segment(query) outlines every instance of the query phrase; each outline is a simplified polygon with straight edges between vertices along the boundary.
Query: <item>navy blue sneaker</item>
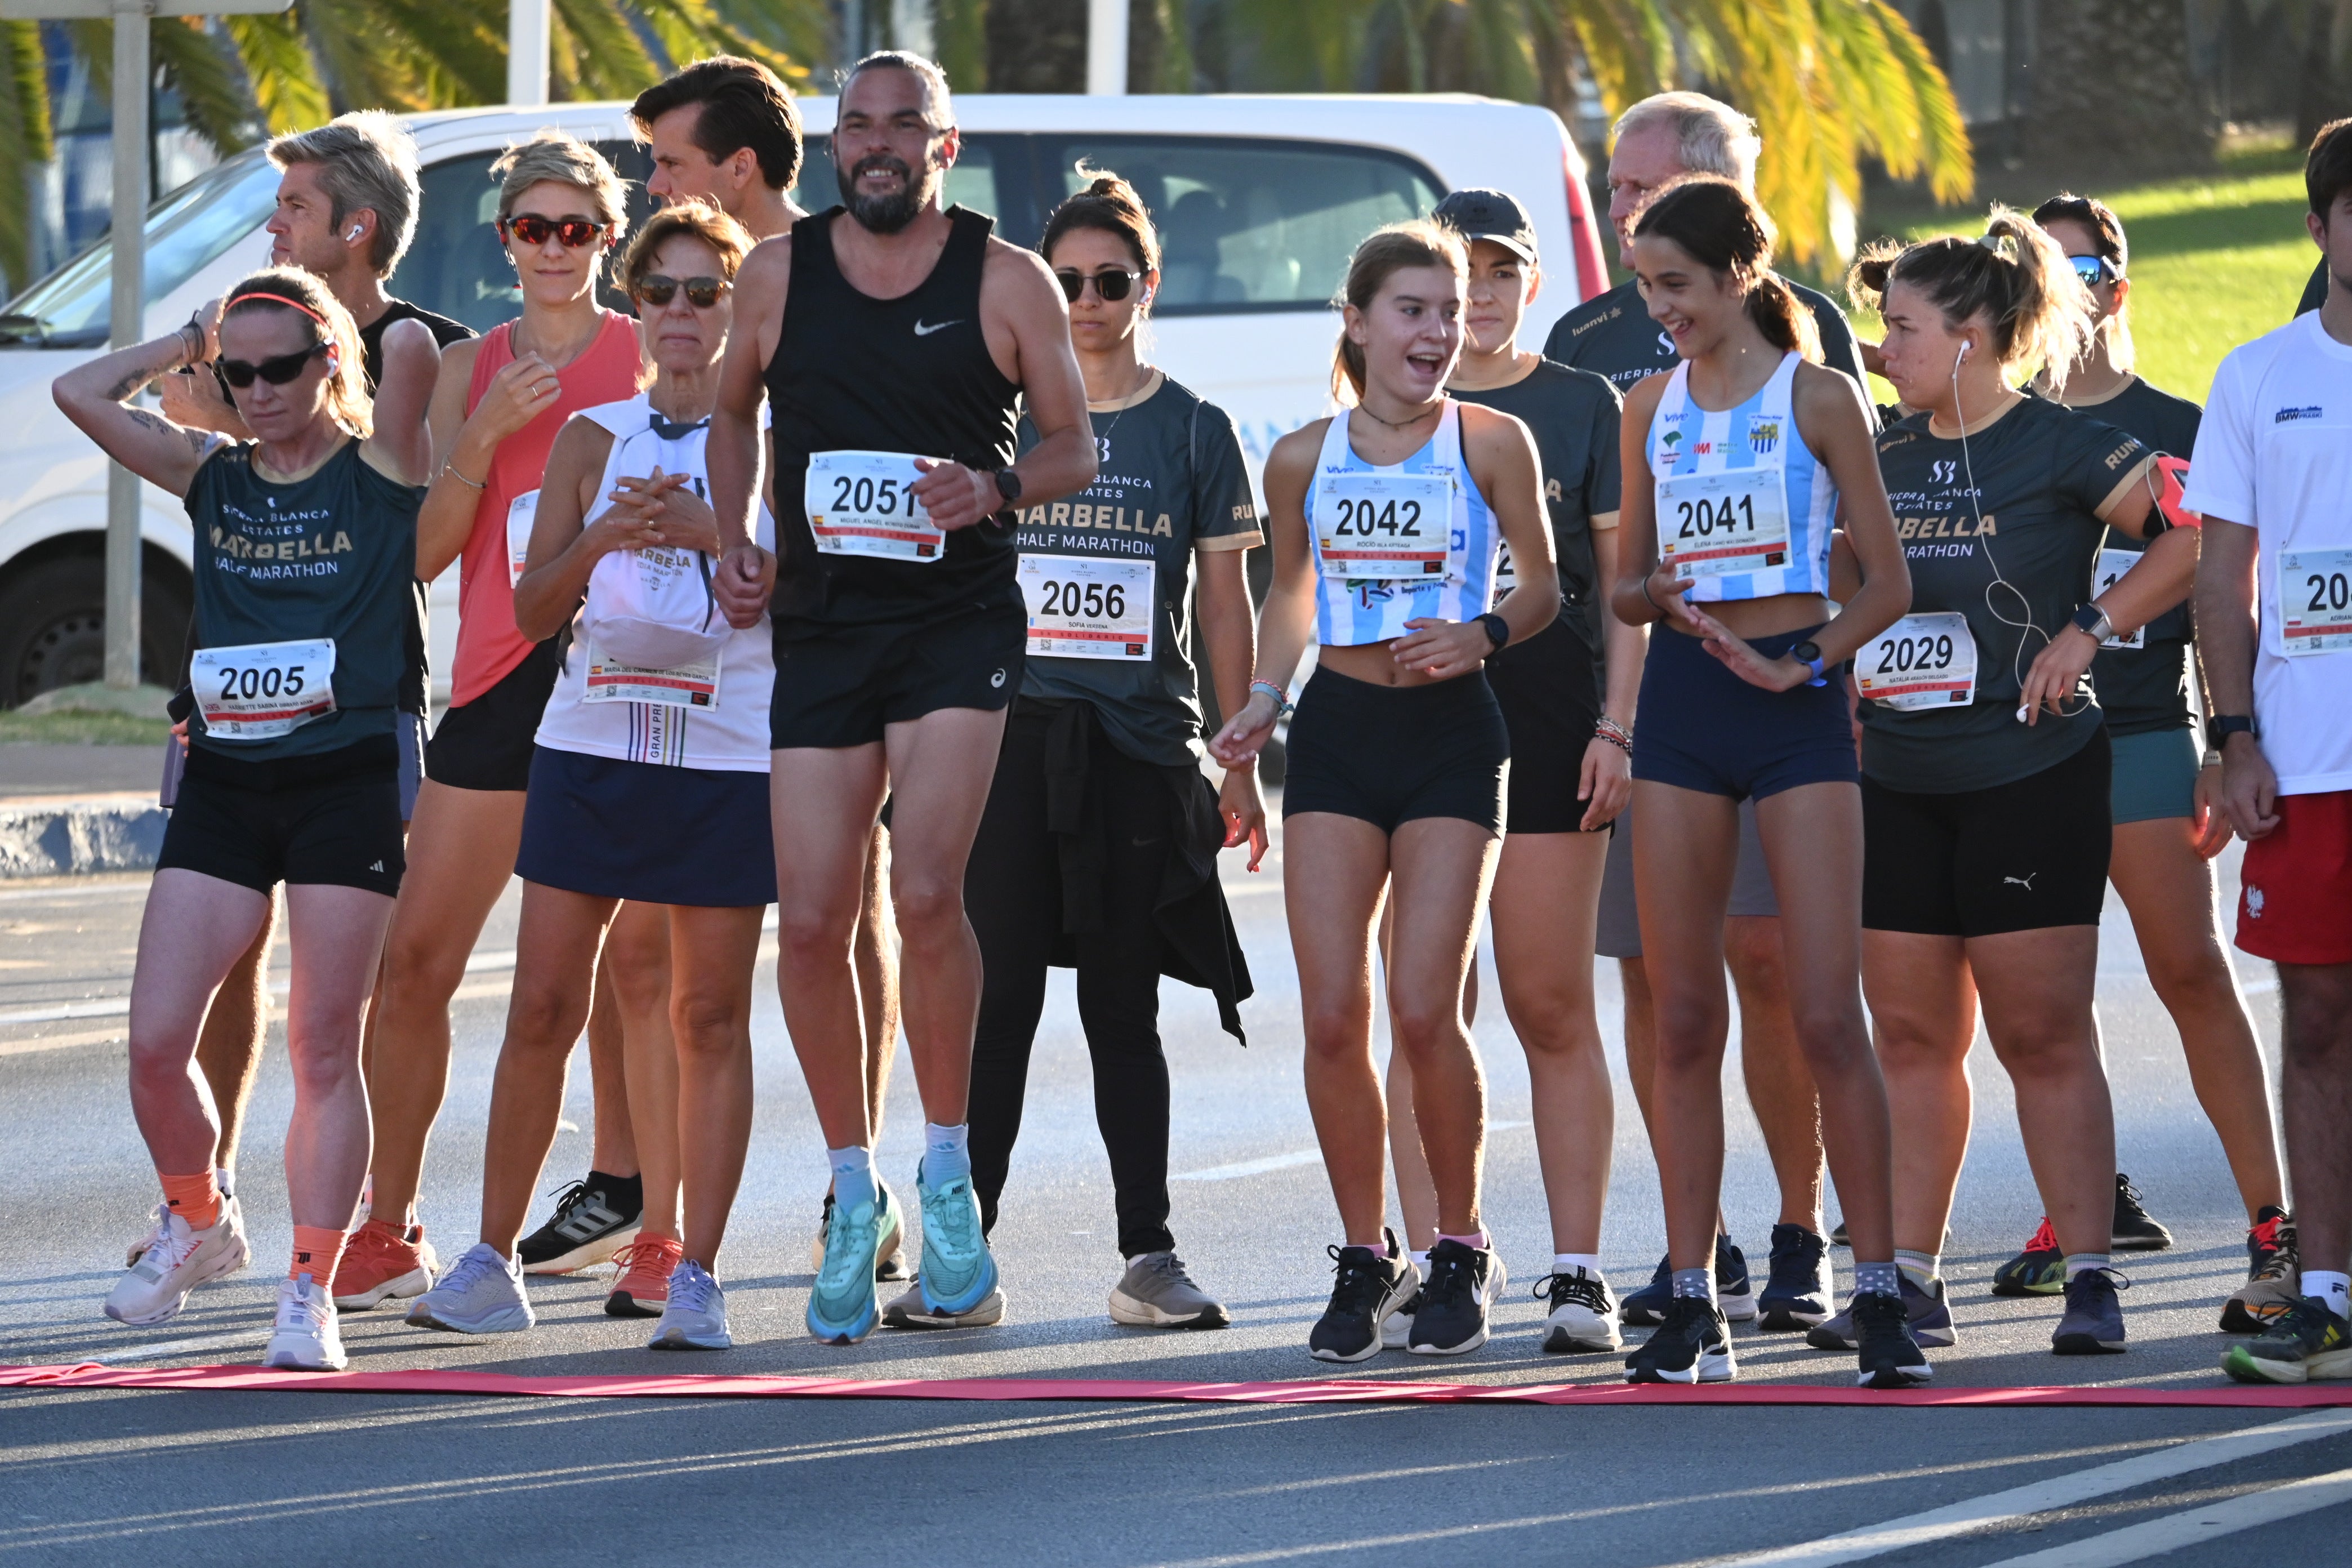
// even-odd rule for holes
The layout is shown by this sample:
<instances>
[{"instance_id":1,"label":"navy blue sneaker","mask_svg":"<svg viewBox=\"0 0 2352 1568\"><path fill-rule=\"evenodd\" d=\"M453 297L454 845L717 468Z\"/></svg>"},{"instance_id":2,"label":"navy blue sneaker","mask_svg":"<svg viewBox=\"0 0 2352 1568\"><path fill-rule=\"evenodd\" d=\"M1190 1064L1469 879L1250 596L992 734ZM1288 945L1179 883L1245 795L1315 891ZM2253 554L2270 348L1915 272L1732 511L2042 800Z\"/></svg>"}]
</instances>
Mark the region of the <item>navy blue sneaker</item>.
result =
<instances>
[{"instance_id":1,"label":"navy blue sneaker","mask_svg":"<svg viewBox=\"0 0 2352 1568\"><path fill-rule=\"evenodd\" d=\"M1800 1333L1820 1324L1832 1315L1831 1300L1833 1294L1825 1239L1802 1226L1783 1223L1773 1226L1768 1282L1756 1300L1760 1330Z\"/></svg>"},{"instance_id":2,"label":"navy blue sneaker","mask_svg":"<svg viewBox=\"0 0 2352 1568\"><path fill-rule=\"evenodd\" d=\"M1744 1254L1726 1236L1717 1236L1714 1263L1717 1304L1726 1321L1743 1321L1756 1318L1757 1309ZM1622 1298L1619 1315L1622 1321L1628 1326L1654 1326L1663 1324L1673 1296L1671 1261L1662 1258L1649 1284Z\"/></svg>"},{"instance_id":3,"label":"navy blue sneaker","mask_svg":"<svg viewBox=\"0 0 2352 1568\"><path fill-rule=\"evenodd\" d=\"M1649 1284L1627 1294L1621 1300L1619 1314L1622 1322L1629 1326L1656 1326L1664 1322L1666 1310L1672 1298L1672 1269L1669 1260L1662 1258Z\"/></svg>"}]
</instances>

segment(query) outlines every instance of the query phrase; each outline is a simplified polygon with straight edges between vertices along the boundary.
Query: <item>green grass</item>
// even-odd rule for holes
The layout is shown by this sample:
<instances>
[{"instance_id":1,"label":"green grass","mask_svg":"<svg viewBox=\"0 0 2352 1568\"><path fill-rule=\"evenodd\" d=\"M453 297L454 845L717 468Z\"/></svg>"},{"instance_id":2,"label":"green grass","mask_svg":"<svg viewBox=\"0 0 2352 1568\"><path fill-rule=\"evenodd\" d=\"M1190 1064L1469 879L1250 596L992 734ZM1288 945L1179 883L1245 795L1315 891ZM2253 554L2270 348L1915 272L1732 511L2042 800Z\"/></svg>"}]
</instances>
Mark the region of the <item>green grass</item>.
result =
<instances>
[{"instance_id":1,"label":"green grass","mask_svg":"<svg viewBox=\"0 0 2352 1568\"><path fill-rule=\"evenodd\" d=\"M0 711L0 744L158 745L170 731L169 721L121 714L74 711L29 716L13 711Z\"/></svg>"}]
</instances>

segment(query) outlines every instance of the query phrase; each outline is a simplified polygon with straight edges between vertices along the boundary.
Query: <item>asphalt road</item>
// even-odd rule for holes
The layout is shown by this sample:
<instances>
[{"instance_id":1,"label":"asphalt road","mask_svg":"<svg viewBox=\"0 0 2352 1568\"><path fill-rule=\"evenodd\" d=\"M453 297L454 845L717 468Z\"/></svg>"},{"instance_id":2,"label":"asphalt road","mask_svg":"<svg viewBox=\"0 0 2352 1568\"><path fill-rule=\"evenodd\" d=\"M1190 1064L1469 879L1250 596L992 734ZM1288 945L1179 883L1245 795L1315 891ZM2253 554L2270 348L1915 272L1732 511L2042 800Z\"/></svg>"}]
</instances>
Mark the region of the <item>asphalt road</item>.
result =
<instances>
[{"instance_id":1,"label":"asphalt road","mask_svg":"<svg viewBox=\"0 0 2352 1568\"><path fill-rule=\"evenodd\" d=\"M1477 1405L1269 1406L818 1400L511 1399L336 1393L0 1392L0 1561L121 1562L127 1550L190 1564L302 1550L359 1563L496 1552L506 1563L653 1560L1199 1564L1509 1554L1527 1561L1996 1563L2339 1560L2352 1489L2352 1413L2188 1407L1946 1409ZM987 1376L1265 1381L1328 1376L1302 1345L1328 1289L1331 1210L1298 1082L1299 1033L1275 862L1264 875L1225 872L1258 983L1246 1051L1218 1031L1207 996L1169 984L1163 1010L1175 1084L1175 1228L1187 1262L1235 1313L1227 1331L1169 1335L1114 1328L1103 1305L1119 1266L1068 975L1058 973L1035 1058L1027 1125L996 1237L1012 1307L1004 1327L950 1335L882 1333L848 1351L818 1346L802 1332L809 1236L825 1179L820 1142L762 963L753 1159L721 1268L739 1348L712 1357L652 1357L643 1326L604 1318L593 1278L540 1283L535 1331L484 1342L408 1331L391 1311L344 1319L354 1368L463 1367L527 1373L755 1373L914 1378ZM206 1365L253 1361L267 1331L272 1268L205 1288L173 1324L135 1331L103 1320L97 1308L154 1196L123 1096L121 1031L143 878L0 887L0 1364ZM2127 1262L2130 1353L2082 1361L2048 1354L2054 1302L1995 1300L1986 1285L2041 1212L2016 1139L2008 1080L1980 1048L1977 1130L1946 1262L1961 1343L1937 1355L1938 1384L2221 1388L2214 1309L2242 1275L2242 1219L2216 1141L2198 1112L2174 1037L2115 907L2103 946L2101 1004L2125 1164L2178 1244ZM1515 1279L1486 1349L1456 1361L1384 1355L1347 1376L1504 1384L1616 1381L1615 1360L1542 1355L1528 1285L1549 1266L1522 1063L1496 1007L1478 1026L1493 1095L1486 1212ZM471 1238L488 1080L500 1032L515 899L494 918L456 1010L457 1068L427 1173L425 1217L446 1255ZM1615 1178L1602 1256L1620 1287L1644 1279L1661 1247L1654 1173L1621 1076ZM274 1261L290 1239L275 1152L290 1093L275 1034L239 1174L257 1258ZM1774 1191L1753 1123L1735 1103L1725 1206L1759 1269ZM1849 1383L1850 1360L1740 1330L1744 1382ZM886 1178L909 1191L921 1121L903 1058L880 1152ZM2275 996L2251 963L2242 972L2274 1060ZM544 1186L585 1169L585 1132L562 1133ZM1601 965L1601 1016L1615 1050L1615 966ZM574 1072L566 1121L590 1125L585 1068Z\"/></svg>"}]
</instances>

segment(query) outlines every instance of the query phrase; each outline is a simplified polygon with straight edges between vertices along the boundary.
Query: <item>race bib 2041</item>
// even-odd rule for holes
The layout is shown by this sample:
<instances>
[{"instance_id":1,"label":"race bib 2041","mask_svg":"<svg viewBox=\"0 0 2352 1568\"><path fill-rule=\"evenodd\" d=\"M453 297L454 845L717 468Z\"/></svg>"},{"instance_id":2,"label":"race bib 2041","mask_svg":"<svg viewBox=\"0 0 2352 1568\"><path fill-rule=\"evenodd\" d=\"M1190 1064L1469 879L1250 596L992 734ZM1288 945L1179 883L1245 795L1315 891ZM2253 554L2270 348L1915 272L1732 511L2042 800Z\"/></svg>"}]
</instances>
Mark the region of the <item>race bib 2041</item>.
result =
<instances>
[{"instance_id":1,"label":"race bib 2041","mask_svg":"<svg viewBox=\"0 0 2352 1568\"><path fill-rule=\"evenodd\" d=\"M1780 568L1788 563L1790 531L1781 471L1769 468L1665 477L1657 482L1657 526L1663 559L1681 574L1692 577L1721 576Z\"/></svg>"}]
</instances>

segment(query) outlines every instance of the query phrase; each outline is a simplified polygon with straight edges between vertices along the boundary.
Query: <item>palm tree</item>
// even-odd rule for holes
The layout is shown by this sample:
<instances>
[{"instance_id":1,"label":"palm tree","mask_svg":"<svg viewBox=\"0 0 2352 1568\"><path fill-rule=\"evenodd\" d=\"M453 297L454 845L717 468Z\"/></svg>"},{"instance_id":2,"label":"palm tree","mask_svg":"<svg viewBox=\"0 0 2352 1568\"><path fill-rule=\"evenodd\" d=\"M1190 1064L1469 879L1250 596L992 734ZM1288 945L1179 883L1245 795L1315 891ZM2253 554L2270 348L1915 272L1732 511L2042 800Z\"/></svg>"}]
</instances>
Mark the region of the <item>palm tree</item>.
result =
<instances>
[{"instance_id":1,"label":"palm tree","mask_svg":"<svg viewBox=\"0 0 2352 1568\"><path fill-rule=\"evenodd\" d=\"M0 202L0 271L14 280L26 277L31 243L28 182L30 169L54 156L44 56L37 23L23 21L0 21L0 170L14 170L13 187Z\"/></svg>"}]
</instances>

